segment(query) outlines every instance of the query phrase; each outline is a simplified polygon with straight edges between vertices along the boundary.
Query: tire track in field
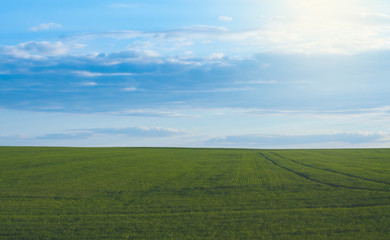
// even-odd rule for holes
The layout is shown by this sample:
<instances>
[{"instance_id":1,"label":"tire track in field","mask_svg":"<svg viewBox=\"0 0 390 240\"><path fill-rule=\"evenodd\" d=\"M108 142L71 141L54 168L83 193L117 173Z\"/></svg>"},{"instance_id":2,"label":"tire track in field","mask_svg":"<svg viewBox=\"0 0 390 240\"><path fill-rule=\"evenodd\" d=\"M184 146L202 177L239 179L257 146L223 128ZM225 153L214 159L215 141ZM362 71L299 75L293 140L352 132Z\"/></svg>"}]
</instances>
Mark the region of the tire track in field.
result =
<instances>
[{"instance_id":1,"label":"tire track in field","mask_svg":"<svg viewBox=\"0 0 390 240\"><path fill-rule=\"evenodd\" d=\"M262 177L262 185L265 186L275 186L280 187L283 185L288 185L289 182L285 179L287 178L282 177L278 174L274 174L274 169L272 166L272 164L267 161L259 161L259 160L255 158L256 168L257 171L259 176ZM271 164L271 168L268 166L266 167L261 164ZM279 168L274 168L277 169Z\"/></svg>"},{"instance_id":2,"label":"tire track in field","mask_svg":"<svg viewBox=\"0 0 390 240\"><path fill-rule=\"evenodd\" d=\"M387 190L374 189L366 188L353 187L342 185L331 183L326 182L316 179L310 177L302 173L298 172L286 167L279 164L273 160L264 155L263 153L259 152L259 156L260 155L265 159L271 162L275 165L279 167L297 175L307 180L318 183L333 187L339 188L343 188L355 190L367 190L371 191L388 192Z\"/></svg>"},{"instance_id":3,"label":"tire track in field","mask_svg":"<svg viewBox=\"0 0 390 240\"><path fill-rule=\"evenodd\" d=\"M201 210L197 211L185 210L177 211L155 212L149 212L151 211L143 212L115 213L104 214L104 215L109 216L127 217L152 216L160 217L163 216L172 216L191 215L224 214L248 214L252 213L273 212L285 212L308 211L319 211L328 210L351 209L370 208L381 207L385 207L390 206L390 204L384 203L380 204L353 205L329 206L318 206L308 207L286 208L282 208L260 209L233 209L225 210L227 209L217 210ZM96 213L97 214L84 214L81 216L98 216L103 214ZM67 214L63 216L70 216L74 214ZM52 216L58 216L57 214ZM13 214L15 216L19 216L14 214Z\"/></svg>"},{"instance_id":4,"label":"tire track in field","mask_svg":"<svg viewBox=\"0 0 390 240\"><path fill-rule=\"evenodd\" d=\"M307 164L302 163L292 159L284 157L274 152L270 152L273 154L279 157L293 162L300 165L311 168L319 170L325 171L342 175L350 177L359 179L376 183L388 185L390 186L390 183L383 181L376 180L358 176L351 174L337 171L329 169L317 168Z\"/></svg>"}]
</instances>

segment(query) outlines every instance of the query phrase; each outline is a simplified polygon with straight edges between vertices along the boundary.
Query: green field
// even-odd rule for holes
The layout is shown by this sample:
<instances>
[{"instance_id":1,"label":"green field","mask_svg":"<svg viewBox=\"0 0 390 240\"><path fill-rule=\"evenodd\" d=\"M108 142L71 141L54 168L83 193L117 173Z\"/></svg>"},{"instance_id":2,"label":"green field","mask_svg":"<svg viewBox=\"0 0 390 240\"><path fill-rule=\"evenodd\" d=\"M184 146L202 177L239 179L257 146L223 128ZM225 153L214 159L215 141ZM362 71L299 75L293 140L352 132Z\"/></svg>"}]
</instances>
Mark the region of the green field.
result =
<instances>
[{"instance_id":1,"label":"green field","mask_svg":"<svg viewBox=\"0 0 390 240\"><path fill-rule=\"evenodd\" d=\"M178 149L156 148L57 148L25 147L0 147L0 239L376 239L390 239L390 149L334 150L251 150L229 149Z\"/></svg>"}]
</instances>

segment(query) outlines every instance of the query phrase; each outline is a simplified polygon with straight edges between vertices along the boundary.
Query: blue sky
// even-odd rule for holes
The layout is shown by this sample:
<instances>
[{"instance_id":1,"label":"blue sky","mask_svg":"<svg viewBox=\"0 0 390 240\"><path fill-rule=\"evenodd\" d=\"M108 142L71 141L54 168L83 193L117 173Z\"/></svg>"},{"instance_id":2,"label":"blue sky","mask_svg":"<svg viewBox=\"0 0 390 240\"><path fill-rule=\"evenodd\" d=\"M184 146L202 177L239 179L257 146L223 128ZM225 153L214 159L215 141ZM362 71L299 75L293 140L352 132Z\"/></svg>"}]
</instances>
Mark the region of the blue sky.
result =
<instances>
[{"instance_id":1,"label":"blue sky","mask_svg":"<svg viewBox=\"0 0 390 240\"><path fill-rule=\"evenodd\" d=\"M390 147L390 80L390 4L382 0L281 0L205 1L201 0L173 1L60 1L56 0L22 1L0 0L0 145L65 146L139 146L206 147L285 148L329 148Z\"/></svg>"}]
</instances>

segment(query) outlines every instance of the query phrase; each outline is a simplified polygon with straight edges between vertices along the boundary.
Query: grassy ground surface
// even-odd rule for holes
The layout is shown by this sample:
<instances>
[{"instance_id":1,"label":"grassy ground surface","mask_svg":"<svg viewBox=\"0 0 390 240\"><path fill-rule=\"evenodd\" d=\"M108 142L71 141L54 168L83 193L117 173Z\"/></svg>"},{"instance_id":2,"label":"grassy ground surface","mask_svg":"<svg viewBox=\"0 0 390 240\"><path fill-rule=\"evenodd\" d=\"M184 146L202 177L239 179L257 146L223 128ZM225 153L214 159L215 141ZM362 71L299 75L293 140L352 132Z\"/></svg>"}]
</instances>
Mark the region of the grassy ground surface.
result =
<instances>
[{"instance_id":1,"label":"grassy ground surface","mask_svg":"<svg viewBox=\"0 0 390 240\"><path fill-rule=\"evenodd\" d=\"M62 148L0 147L0 239L376 239L390 239L390 149L343 150L249 150L227 149L175 149L153 148Z\"/></svg>"}]
</instances>

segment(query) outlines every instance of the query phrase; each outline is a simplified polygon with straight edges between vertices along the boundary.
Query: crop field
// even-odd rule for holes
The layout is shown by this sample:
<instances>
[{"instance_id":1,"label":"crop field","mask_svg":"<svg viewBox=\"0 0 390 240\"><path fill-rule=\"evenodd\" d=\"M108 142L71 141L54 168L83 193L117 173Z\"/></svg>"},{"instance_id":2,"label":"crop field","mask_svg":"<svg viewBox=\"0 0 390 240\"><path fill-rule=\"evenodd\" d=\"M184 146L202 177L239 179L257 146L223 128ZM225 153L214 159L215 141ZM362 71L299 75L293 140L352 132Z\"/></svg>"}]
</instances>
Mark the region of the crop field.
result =
<instances>
[{"instance_id":1,"label":"crop field","mask_svg":"<svg viewBox=\"0 0 390 240\"><path fill-rule=\"evenodd\" d=\"M0 147L0 239L317 239L390 239L390 149L316 150L275 150L140 148L53 148L31 147Z\"/></svg>"}]
</instances>

